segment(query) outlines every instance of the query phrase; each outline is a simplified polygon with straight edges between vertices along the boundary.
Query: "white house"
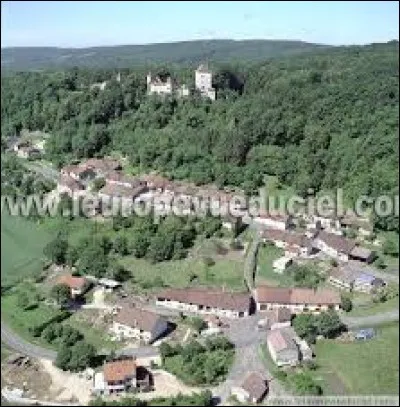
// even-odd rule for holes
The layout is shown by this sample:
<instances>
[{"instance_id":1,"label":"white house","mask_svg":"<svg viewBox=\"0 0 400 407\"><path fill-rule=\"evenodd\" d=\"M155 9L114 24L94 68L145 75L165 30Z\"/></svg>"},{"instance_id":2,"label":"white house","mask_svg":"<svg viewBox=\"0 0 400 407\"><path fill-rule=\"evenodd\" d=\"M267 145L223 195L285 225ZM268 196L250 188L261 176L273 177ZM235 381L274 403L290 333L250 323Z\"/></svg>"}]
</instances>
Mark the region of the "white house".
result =
<instances>
[{"instance_id":1,"label":"white house","mask_svg":"<svg viewBox=\"0 0 400 407\"><path fill-rule=\"evenodd\" d=\"M316 236L313 243L317 248L327 255L336 259L340 261L348 261L350 254L356 245L356 242L353 240L324 231L320 231Z\"/></svg>"},{"instance_id":2,"label":"white house","mask_svg":"<svg viewBox=\"0 0 400 407\"><path fill-rule=\"evenodd\" d=\"M292 314L296 314L304 312L318 313L329 310L329 309L340 310L341 299L339 294L337 292L325 289L292 288L280 287L276 287L261 285L254 290L254 298L256 303L257 311L266 311L278 308L288 308Z\"/></svg>"},{"instance_id":3,"label":"white house","mask_svg":"<svg viewBox=\"0 0 400 407\"><path fill-rule=\"evenodd\" d=\"M264 212L260 212L259 215L253 218L253 222L261 226L275 230L288 230L293 224L293 218L291 215L281 214L275 214Z\"/></svg>"},{"instance_id":4,"label":"white house","mask_svg":"<svg viewBox=\"0 0 400 407\"><path fill-rule=\"evenodd\" d=\"M87 279L83 277L79 277L70 275L63 275L57 280L57 284L60 285L65 285L70 288L71 292L71 296L74 298L82 295L86 292L90 285Z\"/></svg>"},{"instance_id":5,"label":"white house","mask_svg":"<svg viewBox=\"0 0 400 407\"><path fill-rule=\"evenodd\" d=\"M268 332L267 337L267 346L271 357L277 366L295 366L299 362L300 358L300 352L299 347L295 339L296 335L294 331L291 327L273 330Z\"/></svg>"},{"instance_id":6,"label":"white house","mask_svg":"<svg viewBox=\"0 0 400 407\"><path fill-rule=\"evenodd\" d=\"M200 91L201 95L209 98L212 100L216 100L216 92L212 85L212 73L206 64L202 64L195 70L195 85L196 89Z\"/></svg>"},{"instance_id":7,"label":"white house","mask_svg":"<svg viewBox=\"0 0 400 407\"><path fill-rule=\"evenodd\" d=\"M120 360L116 360L105 363L103 367L103 371L95 374L93 386L93 393L96 395L106 395L123 393L134 392L146 389L146 390L150 390L152 386L150 372L142 366L138 366L136 362L132 357Z\"/></svg>"},{"instance_id":8,"label":"white house","mask_svg":"<svg viewBox=\"0 0 400 407\"><path fill-rule=\"evenodd\" d=\"M238 293L225 291L218 289L190 288L184 289L167 289L157 294L156 299L156 305L166 307L178 310L202 314L213 314L220 317L237 318L248 316L250 313L250 297L248 293Z\"/></svg>"},{"instance_id":9,"label":"white house","mask_svg":"<svg viewBox=\"0 0 400 407\"><path fill-rule=\"evenodd\" d=\"M112 326L110 328L111 333L121 340L126 339L133 338L145 341L147 343L151 343L168 333L169 327L168 321L162 317L152 312L134 307L125 306L117 312L117 314L114 318Z\"/></svg>"}]
</instances>

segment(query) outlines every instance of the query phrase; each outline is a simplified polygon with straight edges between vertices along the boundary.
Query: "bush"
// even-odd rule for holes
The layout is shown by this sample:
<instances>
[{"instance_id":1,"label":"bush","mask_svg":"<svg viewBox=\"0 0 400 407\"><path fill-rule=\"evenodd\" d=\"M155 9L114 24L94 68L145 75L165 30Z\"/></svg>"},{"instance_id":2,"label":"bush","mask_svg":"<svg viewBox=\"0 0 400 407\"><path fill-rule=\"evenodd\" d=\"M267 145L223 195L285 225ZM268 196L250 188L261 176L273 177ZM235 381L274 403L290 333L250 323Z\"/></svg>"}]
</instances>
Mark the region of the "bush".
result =
<instances>
[{"instance_id":1,"label":"bush","mask_svg":"<svg viewBox=\"0 0 400 407\"><path fill-rule=\"evenodd\" d=\"M348 296L350 295L344 295L344 293L341 297L341 308L346 312L350 312L352 309L352 302L350 297Z\"/></svg>"},{"instance_id":2,"label":"bush","mask_svg":"<svg viewBox=\"0 0 400 407\"><path fill-rule=\"evenodd\" d=\"M377 257L377 258L374 263L376 267L380 268L381 269L385 269L387 266L383 258L381 257Z\"/></svg>"}]
</instances>

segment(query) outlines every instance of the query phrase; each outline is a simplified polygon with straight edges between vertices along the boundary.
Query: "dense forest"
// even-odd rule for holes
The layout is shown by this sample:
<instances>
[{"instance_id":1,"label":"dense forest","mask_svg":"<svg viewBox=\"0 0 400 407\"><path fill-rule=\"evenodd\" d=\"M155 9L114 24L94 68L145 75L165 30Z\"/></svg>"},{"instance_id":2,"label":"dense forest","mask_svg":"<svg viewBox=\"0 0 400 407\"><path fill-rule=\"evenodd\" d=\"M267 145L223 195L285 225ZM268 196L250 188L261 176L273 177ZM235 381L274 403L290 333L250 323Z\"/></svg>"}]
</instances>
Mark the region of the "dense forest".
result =
<instances>
[{"instance_id":1,"label":"dense forest","mask_svg":"<svg viewBox=\"0 0 400 407\"><path fill-rule=\"evenodd\" d=\"M398 194L398 129L399 123L398 42L360 47L340 47L308 54L279 58L260 63L227 64L210 64L214 72L214 84L217 90L217 101L211 102L194 93L188 98L146 96L146 71L138 69L121 69L121 83L115 80L117 71L76 68L57 72L32 72L18 73L2 78L1 90L2 146L5 138L19 133L22 128L43 130L52 134L47 143L47 153L50 159L59 165L84 157L101 156L114 151L122 153L138 171L157 170L176 179L190 179L198 184L214 182L220 186L228 185L239 186L250 193L262 184L262 174L276 175L281 183L290 185L303 195L310 187L317 191L342 187L349 200L361 195ZM159 67L159 72L168 70L177 80L193 86L195 66L179 68L166 64ZM90 88L90 84L109 79L104 91Z\"/></svg>"},{"instance_id":2,"label":"dense forest","mask_svg":"<svg viewBox=\"0 0 400 407\"><path fill-rule=\"evenodd\" d=\"M102 47L80 48L30 47L20 47L2 48L1 53L1 63L2 69L17 70L71 68L75 66L95 68L109 68L116 67L121 68L152 63L165 63L187 64L199 63L206 59L213 62L252 61L261 61L268 58L307 52L320 48L325 48L329 46L298 41L278 40L198 40L192 41L138 45L129 45Z\"/></svg>"}]
</instances>

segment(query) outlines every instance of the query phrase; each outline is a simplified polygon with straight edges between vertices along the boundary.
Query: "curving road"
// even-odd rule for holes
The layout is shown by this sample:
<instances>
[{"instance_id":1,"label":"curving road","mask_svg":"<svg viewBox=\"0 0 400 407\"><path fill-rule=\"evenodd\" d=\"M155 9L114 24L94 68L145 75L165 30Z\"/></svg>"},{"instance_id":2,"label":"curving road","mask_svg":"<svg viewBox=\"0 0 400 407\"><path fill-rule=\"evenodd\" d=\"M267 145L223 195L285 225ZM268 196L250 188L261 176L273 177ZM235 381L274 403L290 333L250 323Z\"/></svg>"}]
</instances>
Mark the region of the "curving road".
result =
<instances>
[{"instance_id":1,"label":"curving road","mask_svg":"<svg viewBox=\"0 0 400 407\"><path fill-rule=\"evenodd\" d=\"M57 353L54 351L38 346L26 341L13 331L1 320L1 341L6 345L12 349L20 353L24 354L33 358L38 358L47 359L52 361L56 359Z\"/></svg>"}]
</instances>

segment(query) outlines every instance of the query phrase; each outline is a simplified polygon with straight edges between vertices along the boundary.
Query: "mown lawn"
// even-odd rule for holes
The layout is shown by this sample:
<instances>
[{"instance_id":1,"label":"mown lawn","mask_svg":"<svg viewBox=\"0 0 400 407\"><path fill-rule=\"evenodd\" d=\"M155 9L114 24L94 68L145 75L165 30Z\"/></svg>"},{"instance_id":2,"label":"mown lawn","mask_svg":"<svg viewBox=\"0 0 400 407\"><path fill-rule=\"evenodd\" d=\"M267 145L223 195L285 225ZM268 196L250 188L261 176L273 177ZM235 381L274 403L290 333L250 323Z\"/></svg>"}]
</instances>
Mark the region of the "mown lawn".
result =
<instances>
[{"instance_id":1,"label":"mown lawn","mask_svg":"<svg viewBox=\"0 0 400 407\"><path fill-rule=\"evenodd\" d=\"M333 340L326 340L318 341L315 348L315 352L317 356L317 363L319 367L315 374L321 373L322 377L329 380L329 375L336 374L345 387L347 394L359 395L372 394L376 395L383 394L399 394L399 372L398 368L399 360L399 323L383 326L377 329L377 337L370 341L362 342L343 343Z\"/></svg>"},{"instance_id":2,"label":"mown lawn","mask_svg":"<svg viewBox=\"0 0 400 407\"><path fill-rule=\"evenodd\" d=\"M44 323L57 315L58 310L42 303L41 303L35 308L28 310L22 310L17 304L17 295L13 293L9 293L1 296L1 317L10 327L13 330L23 338L29 341L49 347L47 343L39 338L34 338L29 330L31 326L39 325Z\"/></svg>"},{"instance_id":3,"label":"mown lawn","mask_svg":"<svg viewBox=\"0 0 400 407\"><path fill-rule=\"evenodd\" d=\"M285 254L283 250L272 245L260 245L258 253L257 264L256 283L267 283L271 285L280 286L288 286L293 285L292 279L288 276L283 273L282 274L274 272L273 267L273 261Z\"/></svg>"},{"instance_id":4,"label":"mown lawn","mask_svg":"<svg viewBox=\"0 0 400 407\"><path fill-rule=\"evenodd\" d=\"M384 312L389 311L399 306L399 297L393 298L385 302L381 303L373 303L372 300L364 304L356 306L349 312L345 315L357 317L372 315Z\"/></svg>"},{"instance_id":5,"label":"mown lawn","mask_svg":"<svg viewBox=\"0 0 400 407\"><path fill-rule=\"evenodd\" d=\"M184 288L190 285L195 286L224 286L231 289L240 290L244 290L243 275L243 261L224 259L216 259L214 265L207 267L201 259L190 258L153 264L144 259L138 259L132 256L121 258L120 262L128 269L132 272L134 285L145 290L152 289L159 289L163 285L167 286Z\"/></svg>"},{"instance_id":6,"label":"mown lawn","mask_svg":"<svg viewBox=\"0 0 400 407\"><path fill-rule=\"evenodd\" d=\"M21 217L12 216L5 209L1 216L1 284L7 284L12 283L20 279L33 276L39 274L42 268L43 253L43 249L50 240L52 235L43 225L35 223Z\"/></svg>"}]
</instances>

